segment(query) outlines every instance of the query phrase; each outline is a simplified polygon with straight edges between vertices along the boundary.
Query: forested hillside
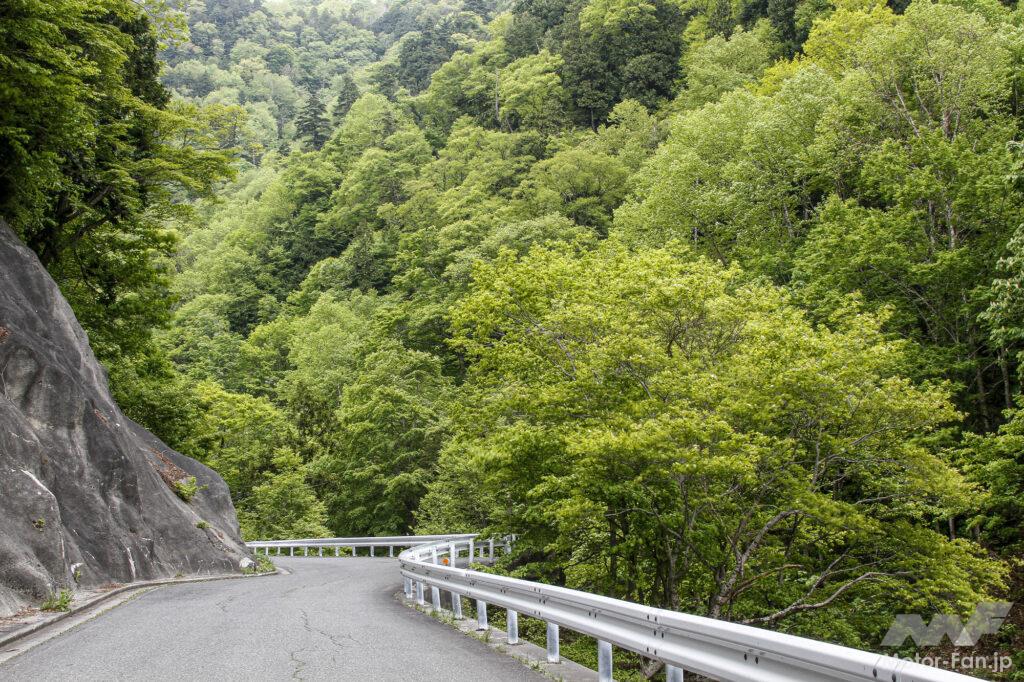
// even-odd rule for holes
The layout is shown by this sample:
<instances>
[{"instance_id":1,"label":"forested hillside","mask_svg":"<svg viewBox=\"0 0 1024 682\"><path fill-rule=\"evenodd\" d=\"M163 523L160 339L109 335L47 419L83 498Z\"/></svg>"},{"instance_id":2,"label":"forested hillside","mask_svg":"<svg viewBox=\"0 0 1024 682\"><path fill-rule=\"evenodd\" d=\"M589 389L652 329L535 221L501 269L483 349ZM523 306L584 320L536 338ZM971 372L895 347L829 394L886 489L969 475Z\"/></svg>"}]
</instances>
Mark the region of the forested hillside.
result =
<instances>
[{"instance_id":1,"label":"forested hillside","mask_svg":"<svg viewBox=\"0 0 1024 682\"><path fill-rule=\"evenodd\" d=\"M0 11L2 94L16 105L0 108L0 209L55 274L88 330L126 413L225 476L248 538L476 531L520 538L500 570L614 596L875 649L895 613L969 612L981 599L1019 597L1019 554L1024 545L1024 403L1020 390L1024 336L1024 178L1022 174L1024 15L997 0L767 0L395 0L204 0L178 13L160 2L144 13L128 0L18 0Z\"/></svg>"}]
</instances>

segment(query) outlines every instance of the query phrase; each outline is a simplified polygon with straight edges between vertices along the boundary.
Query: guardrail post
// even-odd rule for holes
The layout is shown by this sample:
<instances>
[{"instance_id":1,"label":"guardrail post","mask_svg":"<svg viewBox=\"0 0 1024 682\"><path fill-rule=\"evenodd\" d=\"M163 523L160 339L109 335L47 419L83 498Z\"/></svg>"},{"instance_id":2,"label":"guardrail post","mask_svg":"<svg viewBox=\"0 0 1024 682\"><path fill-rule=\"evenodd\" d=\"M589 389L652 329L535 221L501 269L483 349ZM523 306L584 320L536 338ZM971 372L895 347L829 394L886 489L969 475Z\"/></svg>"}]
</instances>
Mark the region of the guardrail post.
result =
<instances>
[{"instance_id":1,"label":"guardrail post","mask_svg":"<svg viewBox=\"0 0 1024 682\"><path fill-rule=\"evenodd\" d=\"M322 557L323 555L323 548L322 546L318 548L318 556Z\"/></svg>"},{"instance_id":2,"label":"guardrail post","mask_svg":"<svg viewBox=\"0 0 1024 682\"><path fill-rule=\"evenodd\" d=\"M468 543L469 549L468 555L469 563L472 563L474 559L474 539L470 538Z\"/></svg>"},{"instance_id":3,"label":"guardrail post","mask_svg":"<svg viewBox=\"0 0 1024 682\"><path fill-rule=\"evenodd\" d=\"M493 561L494 559L494 540L492 537L489 541L489 554L488 558Z\"/></svg>"},{"instance_id":4,"label":"guardrail post","mask_svg":"<svg viewBox=\"0 0 1024 682\"><path fill-rule=\"evenodd\" d=\"M556 623L547 622L547 662L552 663L560 663L559 635L559 627Z\"/></svg>"},{"instance_id":5,"label":"guardrail post","mask_svg":"<svg viewBox=\"0 0 1024 682\"><path fill-rule=\"evenodd\" d=\"M424 592L424 584L420 581L416 581L416 600L419 605L425 605Z\"/></svg>"},{"instance_id":6,"label":"guardrail post","mask_svg":"<svg viewBox=\"0 0 1024 682\"><path fill-rule=\"evenodd\" d=\"M440 593L439 589L435 586L431 586L432 601L432 605L435 611L440 611L441 607L440 602Z\"/></svg>"},{"instance_id":7,"label":"guardrail post","mask_svg":"<svg viewBox=\"0 0 1024 682\"><path fill-rule=\"evenodd\" d=\"M412 590L411 579L407 577L403 577L403 591L407 599L413 597Z\"/></svg>"},{"instance_id":8,"label":"guardrail post","mask_svg":"<svg viewBox=\"0 0 1024 682\"><path fill-rule=\"evenodd\" d=\"M684 682L684 672L682 668L666 664L666 682Z\"/></svg>"},{"instance_id":9,"label":"guardrail post","mask_svg":"<svg viewBox=\"0 0 1024 682\"><path fill-rule=\"evenodd\" d=\"M487 614L487 604L481 600L477 600L477 630L485 631L489 629Z\"/></svg>"},{"instance_id":10,"label":"guardrail post","mask_svg":"<svg viewBox=\"0 0 1024 682\"><path fill-rule=\"evenodd\" d=\"M336 546L335 547L335 557L339 557L340 555L340 547Z\"/></svg>"},{"instance_id":11,"label":"guardrail post","mask_svg":"<svg viewBox=\"0 0 1024 682\"><path fill-rule=\"evenodd\" d=\"M611 643L600 640L598 642L598 676L599 682L612 682L613 679L612 674L613 663Z\"/></svg>"},{"instance_id":12,"label":"guardrail post","mask_svg":"<svg viewBox=\"0 0 1024 682\"><path fill-rule=\"evenodd\" d=\"M388 554L389 558L393 558L394 554L394 546L389 544L388 549Z\"/></svg>"},{"instance_id":13,"label":"guardrail post","mask_svg":"<svg viewBox=\"0 0 1024 682\"><path fill-rule=\"evenodd\" d=\"M506 537L505 544L505 553L506 555L511 554L511 539L507 538Z\"/></svg>"},{"instance_id":14,"label":"guardrail post","mask_svg":"<svg viewBox=\"0 0 1024 682\"><path fill-rule=\"evenodd\" d=\"M507 609L507 643L510 645L514 645L519 643L518 629L518 614L515 610Z\"/></svg>"},{"instance_id":15,"label":"guardrail post","mask_svg":"<svg viewBox=\"0 0 1024 682\"><path fill-rule=\"evenodd\" d=\"M375 555L375 550L374 546L371 545L370 548L370 557L374 557Z\"/></svg>"},{"instance_id":16,"label":"guardrail post","mask_svg":"<svg viewBox=\"0 0 1024 682\"><path fill-rule=\"evenodd\" d=\"M452 604L453 614L456 619L461 620L463 619L463 613L462 608L461 595L454 592L450 592Z\"/></svg>"},{"instance_id":17,"label":"guardrail post","mask_svg":"<svg viewBox=\"0 0 1024 682\"><path fill-rule=\"evenodd\" d=\"M451 542L449 548L449 565L453 567L456 565L456 560L458 556L458 550L455 542Z\"/></svg>"},{"instance_id":18,"label":"guardrail post","mask_svg":"<svg viewBox=\"0 0 1024 682\"><path fill-rule=\"evenodd\" d=\"M294 547L290 547L290 556L294 556Z\"/></svg>"}]
</instances>

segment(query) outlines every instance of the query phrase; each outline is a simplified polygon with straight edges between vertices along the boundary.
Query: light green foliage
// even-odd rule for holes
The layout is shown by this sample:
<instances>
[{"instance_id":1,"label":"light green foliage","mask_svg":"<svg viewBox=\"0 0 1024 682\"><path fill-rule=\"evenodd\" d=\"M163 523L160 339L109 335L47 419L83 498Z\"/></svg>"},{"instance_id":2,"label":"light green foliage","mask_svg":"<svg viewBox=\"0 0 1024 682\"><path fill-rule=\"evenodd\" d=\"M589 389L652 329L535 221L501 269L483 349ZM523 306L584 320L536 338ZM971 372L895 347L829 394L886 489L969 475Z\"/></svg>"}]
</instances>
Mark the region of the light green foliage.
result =
<instances>
[{"instance_id":1,"label":"light green foliage","mask_svg":"<svg viewBox=\"0 0 1024 682\"><path fill-rule=\"evenodd\" d=\"M188 375L198 380L214 380L226 385L235 385L234 368L237 364L239 349L243 340L242 336L231 331L228 316L234 299L227 293L215 294L202 294L184 304L176 311L173 328L164 340L172 349L170 356L173 362L187 371Z\"/></svg>"},{"instance_id":2,"label":"light green foliage","mask_svg":"<svg viewBox=\"0 0 1024 682\"><path fill-rule=\"evenodd\" d=\"M343 171L363 153L377 146L382 145L387 138L396 132L400 124L405 123L403 115L395 105L382 96L374 94L365 94L354 102L343 122L332 138L325 151L325 156Z\"/></svg>"},{"instance_id":3,"label":"light green foliage","mask_svg":"<svg viewBox=\"0 0 1024 682\"><path fill-rule=\"evenodd\" d=\"M456 420L455 442L441 468L470 466L492 506L488 513L495 533L519 528L522 551L544 552L571 585L735 620L772 623L795 617L789 628L818 627L799 615L825 601L835 628L877 632L902 603L923 604L942 595L965 608L998 583L1001 571L968 545L955 543L930 530L931 521L967 507L971 490L928 444L928 434L956 416L943 390L915 386L898 372L904 361L902 344L887 340L873 317L846 313L829 329L813 326L777 288L744 284L741 271L722 268L679 249L631 252L612 242L579 258L569 250L534 250L518 262L510 256L479 270L470 296L454 310L458 344L474 362ZM874 607L843 608L867 598ZM913 564L913 580L903 571Z\"/></svg>"},{"instance_id":4,"label":"light green foliage","mask_svg":"<svg viewBox=\"0 0 1024 682\"><path fill-rule=\"evenodd\" d=\"M220 473L228 485L236 502L246 498L263 479L263 472L272 468L275 457L280 453L296 446L297 437L285 414L265 398L229 392L216 383L205 381L196 385L195 392L201 416L186 448Z\"/></svg>"},{"instance_id":5,"label":"light green foliage","mask_svg":"<svg viewBox=\"0 0 1024 682\"><path fill-rule=\"evenodd\" d=\"M278 539L328 537L330 533L325 525L327 518L325 507L306 481L306 474L298 457L290 454L281 454L274 460L274 468L278 473L267 473L263 482L253 488L252 493L237 509L244 539Z\"/></svg>"},{"instance_id":6,"label":"light green foliage","mask_svg":"<svg viewBox=\"0 0 1024 682\"><path fill-rule=\"evenodd\" d=\"M686 81L686 89L680 96L681 104L688 108L694 108L719 99L721 95L738 88L753 85L769 65L775 48L770 27L763 20L751 31L738 30L727 39L722 36L715 36L685 56L683 64Z\"/></svg>"},{"instance_id":7,"label":"light green foliage","mask_svg":"<svg viewBox=\"0 0 1024 682\"><path fill-rule=\"evenodd\" d=\"M655 3L647 1L633 2L626 0L591 0L579 15L579 20L582 30L589 32L595 32L605 30L620 29L633 25L639 25L651 21L654 17L656 9Z\"/></svg>"},{"instance_id":8,"label":"light green foliage","mask_svg":"<svg viewBox=\"0 0 1024 682\"><path fill-rule=\"evenodd\" d=\"M971 522L993 546L1008 547L1012 551L1018 551L1024 544L1021 529L1024 525L1024 448L1024 412L1019 408L1008 412L1009 421L996 433L983 437L972 434L967 438L960 454L970 477L983 484L989 492L983 500Z\"/></svg>"},{"instance_id":9,"label":"light green foliage","mask_svg":"<svg viewBox=\"0 0 1024 682\"><path fill-rule=\"evenodd\" d=\"M641 104L634 100L625 100L615 106L609 116L608 124L601 126L595 137L582 143L583 148L591 148L615 156L633 173L637 171L642 163L653 154L663 139L664 132L658 120Z\"/></svg>"},{"instance_id":10,"label":"light green foliage","mask_svg":"<svg viewBox=\"0 0 1024 682\"><path fill-rule=\"evenodd\" d=\"M524 126L544 132L556 129L561 122L566 97L558 71L564 66L561 58L546 51L542 51L536 55L521 58L510 64L507 70L496 75L497 82L496 101L497 113L500 123L511 131Z\"/></svg>"},{"instance_id":11,"label":"light green foliage","mask_svg":"<svg viewBox=\"0 0 1024 682\"><path fill-rule=\"evenodd\" d=\"M172 488L176 495L182 500L187 503L191 502L200 489L195 477L191 476L173 482Z\"/></svg>"},{"instance_id":12,"label":"light green foliage","mask_svg":"<svg viewBox=\"0 0 1024 682\"><path fill-rule=\"evenodd\" d=\"M522 193L528 197L525 201L530 211L536 214L560 213L580 225L590 227L602 236L607 235L613 211L625 197L629 169L617 159L604 153L583 148L576 148L560 152L553 157L536 164L521 188Z\"/></svg>"},{"instance_id":13,"label":"light green foliage","mask_svg":"<svg viewBox=\"0 0 1024 682\"><path fill-rule=\"evenodd\" d=\"M657 245L673 238L704 244L708 252L725 261L729 253L729 247L737 241L735 233L742 226L729 219L734 215L743 215L748 201L745 193L731 191L736 183L732 175L739 171L745 131L764 104L749 93L741 92L728 95L721 101L680 117L674 121L669 138L634 180L636 187L635 195L620 211L616 218L616 230L632 242Z\"/></svg>"},{"instance_id":14,"label":"light green foliage","mask_svg":"<svg viewBox=\"0 0 1024 682\"><path fill-rule=\"evenodd\" d=\"M59 593L53 593L42 602L40 609L44 611L65 612L69 611L73 596L72 592L68 590L60 590Z\"/></svg>"},{"instance_id":15,"label":"light green foliage","mask_svg":"<svg viewBox=\"0 0 1024 682\"><path fill-rule=\"evenodd\" d=\"M324 499L329 508L332 527L354 535L384 535L409 533L414 525L414 513L432 475L438 452L446 435L446 422L443 410L450 396L450 383L442 376L439 360L427 354L403 349L396 343L378 348L366 357L359 366L357 378L345 388L335 415L338 423L337 446L313 461L313 471L325 492Z\"/></svg>"},{"instance_id":16,"label":"light green foliage","mask_svg":"<svg viewBox=\"0 0 1024 682\"><path fill-rule=\"evenodd\" d=\"M1024 226L1019 226L1006 245L1005 255L998 263L999 270L992 286L990 307L980 316L990 328L993 340L1005 347L1020 346L1024 339L1024 280Z\"/></svg>"},{"instance_id":17,"label":"light green foliage","mask_svg":"<svg viewBox=\"0 0 1024 682\"><path fill-rule=\"evenodd\" d=\"M258 574L272 573L277 570L271 559L267 556L263 554L255 554L254 557L255 561L255 565L243 569L243 573L255 575Z\"/></svg>"},{"instance_id":18,"label":"light green foliage","mask_svg":"<svg viewBox=\"0 0 1024 682\"><path fill-rule=\"evenodd\" d=\"M854 66L857 48L866 35L880 26L890 26L898 21L897 15L883 3L841 2L828 18L819 19L804 45L804 53L817 64L833 75L838 75Z\"/></svg>"},{"instance_id":19,"label":"light green foliage","mask_svg":"<svg viewBox=\"0 0 1024 682\"><path fill-rule=\"evenodd\" d=\"M1008 377L1003 350L991 344L977 322L1003 246L1022 217L1021 196L1008 190L1013 158L1007 144L1015 128L1008 107L1011 85L1006 69L1009 60L998 31L978 16L948 5L913 5L902 20L869 31L855 53L873 79L854 71L840 82L841 105L829 112L813 153L827 160L822 167L833 182L849 185L852 198L842 209L835 199L828 202L798 257L796 277L807 285L808 300L829 288L819 307L827 311L843 293L859 290L869 305L893 308L893 329L923 343L922 369L929 375L952 376L966 387L959 400L983 429L990 429L1001 409L1011 408L1008 384L1001 395L987 387ZM933 54L934 45L947 45L939 59ZM955 88L944 83L947 77L958 83ZM915 91L913 102L902 94Z\"/></svg>"},{"instance_id":20,"label":"light green foliage","mask_svg":"<svg viewBox=\"0 0 1024 682\"><path fill-rule=\"evenodd\" d=\"M921 343L917 377L950 377L965 387L956 399L985 430L1010 403L988 387L1005 380L1004 352L991 346L976 321L1010 229L1021 221L1020 196L1008 190L1016 125L1010 118L1010 59L1004 31L981 16L955 6L914 3L901 18L882 9L845 7L816 26L808 41L808 58L777 68L756 92L733 91L715 103L677 117L671 137L636 178L636 194L617 214L616 227L632 243L658 244L669 238L685 239L722 262L737 262L782 284L795 280L797 295L822 318L845 306L848 295L857 294L871 310L891 309L887 327ZM948 45L937 58L934 45Z\"/></svg>"},{"instance_id":21,"label":"light green foliage","mask_svg":"<svg viewBox=\"0 0 1024 682\"><path fill-rule=\"evenodd\" d=\"M496 35L495 39L477 42L469 51L457 53L434 73L429 88L418 98L417 103L423 110L428 135L442 139L461 115L469 115L480 125L496 125L500 123L499 110L500 98L496 107L496 91L500 86L503 70L513 61L505 49L505 44L501 32L508 22L507 17L495 20L490 28Z\"/></svg>"}]
</instances>

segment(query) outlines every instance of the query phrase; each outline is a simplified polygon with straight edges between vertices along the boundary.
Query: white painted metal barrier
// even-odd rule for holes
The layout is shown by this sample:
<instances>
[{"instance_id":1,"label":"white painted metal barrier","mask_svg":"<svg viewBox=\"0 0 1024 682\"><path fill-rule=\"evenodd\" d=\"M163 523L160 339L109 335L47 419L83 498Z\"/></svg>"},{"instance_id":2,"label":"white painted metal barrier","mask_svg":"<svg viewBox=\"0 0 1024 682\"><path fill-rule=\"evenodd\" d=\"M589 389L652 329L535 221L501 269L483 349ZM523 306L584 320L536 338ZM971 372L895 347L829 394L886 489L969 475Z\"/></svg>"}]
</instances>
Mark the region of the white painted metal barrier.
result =
<instances>
[{"instance_id":1,"label":"white painted metal barrier","mask_svg":"<svg viewBox=\"0 0 1024 682\"><path fill-rule=\"evenodd\" d=\"M471 559L494 558L495 540L479 543L474 535L410 537L279 541L275 543L248 543L253 550L268 547L395 546L409 547L399 555L406 596L426 606L425 588L431 588L430 605L439 610L441 590L450 593L455 618L462 618L462 598L476 600L478 629L487 629L487 606L492 605L506 609L509 645L518 642L518 615L533 617L547 622L547 658L551 663L559 660L559 636L561 627L598 639L599 681L612 681L613 646L665 663L668 682L682 682L687 671L725 682L960 682L975 678L886 656L768 630L641 605L574 590L460 568ZM507 540L497 546L510 552Z\"/></svg>"},{"instance_id":2,"label":"white painted metal barrier","mask_svg":"<svg viewBox=\"0 0 1024 682\"><path fill-rule=\"evenodd\" d=\"M270 555L272 551L276 555L286 554L294 557L296 548L301 550L303 555L308 556L311 550L315 550L318 556L323 556L323 549L333 550L334 555L338 556L342 548L347 548L353 556L357 555L359 549L368 549L369 556L376 556L376 548L387 548L389 556L394 556L394 548L406 548L425 543L454 539L461 540L471 540L477 537L476 533L455 535L386 536L376 537L346 537L262 541L248 542L247 546L255 552Z\"/></svg>"}]
</instances>

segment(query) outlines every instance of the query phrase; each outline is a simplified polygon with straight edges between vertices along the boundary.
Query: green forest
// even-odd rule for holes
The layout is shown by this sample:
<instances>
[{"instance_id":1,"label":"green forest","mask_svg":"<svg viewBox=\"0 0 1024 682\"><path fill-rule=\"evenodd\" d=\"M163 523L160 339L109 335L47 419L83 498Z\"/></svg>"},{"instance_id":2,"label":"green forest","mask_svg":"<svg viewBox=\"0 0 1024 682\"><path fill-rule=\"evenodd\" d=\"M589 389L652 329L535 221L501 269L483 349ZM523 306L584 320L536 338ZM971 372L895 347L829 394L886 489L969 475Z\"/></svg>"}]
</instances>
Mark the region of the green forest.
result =
<instances>
[{"instance_id":1,"label":"green forest","mask_svg":"<svg viewBox=\"0 0 1024 682\"><path fill-rule=\"evenodd\" d=\"M1024 9L993 0L195 0L4 0L0 13L0 214L49 269L76 312L126 414L227 480L246 539L468 532L519 538L495 571L635 601L876 650L895 613L970 613L979 601L1024 599L1024 38ZM1004 630L1022 677L1024 620Z\"/></svg>"}]
</instances>

